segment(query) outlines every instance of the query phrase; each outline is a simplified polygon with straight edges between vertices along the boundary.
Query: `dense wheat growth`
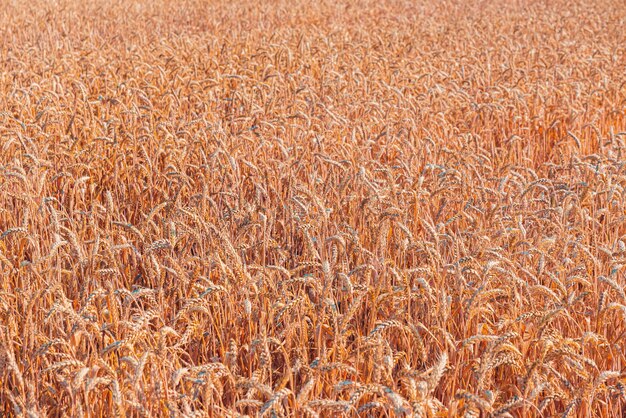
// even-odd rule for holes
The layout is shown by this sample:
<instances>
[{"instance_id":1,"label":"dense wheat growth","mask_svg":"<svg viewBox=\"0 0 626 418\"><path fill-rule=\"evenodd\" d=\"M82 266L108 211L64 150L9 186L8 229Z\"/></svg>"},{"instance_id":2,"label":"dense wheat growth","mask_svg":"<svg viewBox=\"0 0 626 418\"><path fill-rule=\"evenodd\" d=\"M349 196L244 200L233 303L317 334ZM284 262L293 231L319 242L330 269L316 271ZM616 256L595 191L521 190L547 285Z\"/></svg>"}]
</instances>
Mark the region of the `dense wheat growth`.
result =
<instances>
[{"instance_id":1,"label":"dense wheat growth","mask_svg":"<svg viewBox=\"0 0 626 418\"><path fill-rule=\"evenodd\" d=\"M68 0L0 1L0 416L47 417L235 417L326 416L421 417L623 416L626 411L626 6L623 1L320 1L280 1Z\"/></svg>"}]
</instances>

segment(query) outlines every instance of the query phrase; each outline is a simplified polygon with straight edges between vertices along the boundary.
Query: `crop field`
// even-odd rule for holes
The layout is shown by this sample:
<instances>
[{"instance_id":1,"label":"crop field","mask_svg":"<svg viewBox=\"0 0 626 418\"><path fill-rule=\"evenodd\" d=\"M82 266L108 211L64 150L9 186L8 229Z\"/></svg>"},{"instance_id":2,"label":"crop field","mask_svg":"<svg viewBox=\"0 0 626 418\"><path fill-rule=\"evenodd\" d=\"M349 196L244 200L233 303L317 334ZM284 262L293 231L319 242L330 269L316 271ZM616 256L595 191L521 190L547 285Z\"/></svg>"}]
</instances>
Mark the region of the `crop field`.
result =
<instances>
[{"instance_id":1,"label":"crop field","mask_svg":"<svg viewBox=\"0 0 626 418\"><path fill-rule=\"evenodd\" d=\"M535 1L275 0L93 0L0 0L0 417L626 417L626 2L616 0Z\"/></svg>"}]
</instances>

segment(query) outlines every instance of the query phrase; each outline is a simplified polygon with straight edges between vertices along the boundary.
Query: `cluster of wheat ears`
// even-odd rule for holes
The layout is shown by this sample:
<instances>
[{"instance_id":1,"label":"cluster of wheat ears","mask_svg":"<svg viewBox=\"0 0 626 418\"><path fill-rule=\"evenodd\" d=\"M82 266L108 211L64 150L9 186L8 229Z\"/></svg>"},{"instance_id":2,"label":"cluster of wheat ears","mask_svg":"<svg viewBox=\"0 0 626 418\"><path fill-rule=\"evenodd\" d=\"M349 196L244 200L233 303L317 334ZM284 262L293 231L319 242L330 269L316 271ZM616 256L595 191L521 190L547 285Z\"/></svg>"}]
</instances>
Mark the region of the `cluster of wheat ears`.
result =
<instances>
[{"instance_id":1,"label":"cluster of wheat ears","mask_svg":"<svg viewBox=\"0 0 626 418\"><path fill-rule=\"evenodd\" d=\"M27 2L3 0L0 11L0 416L140 417L341 416L405 417L622 416L626 411L626 5L621 1L560 1L302 1L46 0Z\"/></svg>"}]
</instances>

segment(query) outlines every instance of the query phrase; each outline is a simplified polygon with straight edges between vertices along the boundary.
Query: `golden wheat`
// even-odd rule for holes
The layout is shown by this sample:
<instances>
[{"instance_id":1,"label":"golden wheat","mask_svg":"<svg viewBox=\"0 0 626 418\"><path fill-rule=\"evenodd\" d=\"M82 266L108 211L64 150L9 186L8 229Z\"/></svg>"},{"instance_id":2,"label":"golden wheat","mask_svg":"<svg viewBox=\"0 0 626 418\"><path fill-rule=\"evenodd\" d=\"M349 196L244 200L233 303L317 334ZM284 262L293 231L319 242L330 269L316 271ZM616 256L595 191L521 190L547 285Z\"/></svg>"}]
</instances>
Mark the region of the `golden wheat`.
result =
<instances>
[{"instance_id":1,"label":"golden wheat","mask_svg":"<svg viewBox=\"0 0 626 418\"><path fill-rule=\"evenodd\" d=\"M626 5L616 0L534 1L303 1L95 0L35 0L27 4L9 0L0 3L0 416L216 416L395 416L399 417L624 416L626 412L626 279L626 54Z\"/></svg>"}]
</instances>

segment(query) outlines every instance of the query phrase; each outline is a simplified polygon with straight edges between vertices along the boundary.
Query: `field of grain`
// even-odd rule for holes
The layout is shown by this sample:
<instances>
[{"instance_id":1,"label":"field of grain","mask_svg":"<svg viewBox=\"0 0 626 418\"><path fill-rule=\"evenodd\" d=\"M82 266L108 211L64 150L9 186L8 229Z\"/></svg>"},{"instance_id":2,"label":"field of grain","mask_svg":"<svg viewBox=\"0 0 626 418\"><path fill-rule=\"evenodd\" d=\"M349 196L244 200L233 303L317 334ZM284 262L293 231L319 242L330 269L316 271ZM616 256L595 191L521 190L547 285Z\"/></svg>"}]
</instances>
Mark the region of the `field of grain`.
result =
<instances>
[{"instance_id":1,"label":"field of grain","mask_svg":"<svg viewBox=\"0 0 626 418\"><path fill-rule=\"evenodd\" d=\"M41 417L282 417L484 417L623 417L626 410L626 4L622 1L403 1L251 1L0 0L0 416Z\"/></svg>"}]
</instances>

